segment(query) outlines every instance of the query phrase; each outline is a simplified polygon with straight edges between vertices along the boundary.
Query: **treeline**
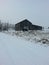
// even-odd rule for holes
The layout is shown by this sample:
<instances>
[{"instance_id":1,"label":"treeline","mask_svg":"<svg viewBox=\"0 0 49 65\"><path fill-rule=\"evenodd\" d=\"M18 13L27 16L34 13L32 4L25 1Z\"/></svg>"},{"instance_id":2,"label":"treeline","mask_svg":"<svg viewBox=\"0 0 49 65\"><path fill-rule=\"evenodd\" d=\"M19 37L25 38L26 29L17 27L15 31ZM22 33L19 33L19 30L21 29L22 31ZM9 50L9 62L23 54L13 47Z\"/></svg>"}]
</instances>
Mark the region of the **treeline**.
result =
<instances>
[{"instance_id":1,"label":"treeline","mask_svg":"<svg viewBox=\"0 0 49 65\"><path fill-rule=\"evenodd\" d=\"M14 24L4 23L3 24L0 20L0 31L9 31L7 30L11 29L15 30L15 25Z\"/></svg>"}]
</instances>

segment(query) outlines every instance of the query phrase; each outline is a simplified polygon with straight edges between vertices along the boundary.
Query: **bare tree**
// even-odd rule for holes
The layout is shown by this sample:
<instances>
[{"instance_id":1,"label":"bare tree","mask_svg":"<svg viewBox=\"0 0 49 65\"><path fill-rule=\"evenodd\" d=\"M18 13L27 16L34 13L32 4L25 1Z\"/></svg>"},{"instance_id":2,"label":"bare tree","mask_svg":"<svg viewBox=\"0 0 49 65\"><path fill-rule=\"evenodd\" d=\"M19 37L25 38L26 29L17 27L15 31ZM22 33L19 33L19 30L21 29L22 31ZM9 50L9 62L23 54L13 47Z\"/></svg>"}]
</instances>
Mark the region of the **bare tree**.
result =
<instances>
[{"instance_id":1,"label":"bare tree","mask_svg":"<svg viewBox=\"0 0 49 65\"><path fill-rule=\"evenodd\" d=\"M2 31L2 24L0 19L0 31Z\"/></svg>"}]
</instances>

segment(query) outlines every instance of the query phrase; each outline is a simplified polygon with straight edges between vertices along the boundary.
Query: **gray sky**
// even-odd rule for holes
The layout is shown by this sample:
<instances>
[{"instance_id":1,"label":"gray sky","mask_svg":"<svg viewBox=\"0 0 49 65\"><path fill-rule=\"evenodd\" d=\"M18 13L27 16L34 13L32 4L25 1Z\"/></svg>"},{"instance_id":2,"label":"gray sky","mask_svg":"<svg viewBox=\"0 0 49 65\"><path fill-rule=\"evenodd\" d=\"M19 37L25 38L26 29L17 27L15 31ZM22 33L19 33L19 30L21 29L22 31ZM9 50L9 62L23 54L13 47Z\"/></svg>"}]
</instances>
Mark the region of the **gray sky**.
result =
<instances>
[{"instance_id":1,"label":"gray sky","mask_svg":"<svg viewBox=\"0 0 49 65\"><path fill-rule=\"evenodd\" d=\"M45 26L49 26L49 0L0 0L0 19L3 21L7 21L8 22L9 21L11 23L16 23L24 19L28 19L29 20L34 24Z\"/></svg>"}]
</instances>

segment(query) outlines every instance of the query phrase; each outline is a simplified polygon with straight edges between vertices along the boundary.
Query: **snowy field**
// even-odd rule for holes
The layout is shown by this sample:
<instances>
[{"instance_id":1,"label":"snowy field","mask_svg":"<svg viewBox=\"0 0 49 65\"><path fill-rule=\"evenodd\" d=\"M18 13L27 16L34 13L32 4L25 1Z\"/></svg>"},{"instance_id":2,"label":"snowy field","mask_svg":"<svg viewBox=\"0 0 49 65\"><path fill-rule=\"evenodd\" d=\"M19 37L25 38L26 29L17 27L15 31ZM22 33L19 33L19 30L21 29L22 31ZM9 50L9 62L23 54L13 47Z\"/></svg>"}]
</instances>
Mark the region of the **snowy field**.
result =
<instances>
[{"instance_id":1,"label":"snowy field","mask_svg":"<svg viewBox=\"0 0 49 65\"><path fill-rule=\"evenodd\" d=\"M47 30L48 29L40 31L39 30L35 31L37 30L31 31L33 30L29 31L14 31L14 30L2 31L3 33L7 34L18 37L22 38L26 41L29 41L33 43L33 41L36 43L47 45L49 45L49 29Z\"/></svg>"},{"instance_id":2,"label":"snowy field","mask_svg":"<svg viewBox=\"0 0 49 65\"><path fill-rule=\"evenodd\" d=\"M49 40L49 34L48 36L49 32L44 32L38 31L34 32L36 31L32 32L33 31L29 32L31 31L27 32L23 32L21 31L22 32L18 31L20 32L15 31L17 32L11 31L7 31L9 32L6 31L4 32L0 32L0 65L49 65L49 44L48 46ZM44 41L44 45L43 43Z\"/></svg>"}]
</instances>

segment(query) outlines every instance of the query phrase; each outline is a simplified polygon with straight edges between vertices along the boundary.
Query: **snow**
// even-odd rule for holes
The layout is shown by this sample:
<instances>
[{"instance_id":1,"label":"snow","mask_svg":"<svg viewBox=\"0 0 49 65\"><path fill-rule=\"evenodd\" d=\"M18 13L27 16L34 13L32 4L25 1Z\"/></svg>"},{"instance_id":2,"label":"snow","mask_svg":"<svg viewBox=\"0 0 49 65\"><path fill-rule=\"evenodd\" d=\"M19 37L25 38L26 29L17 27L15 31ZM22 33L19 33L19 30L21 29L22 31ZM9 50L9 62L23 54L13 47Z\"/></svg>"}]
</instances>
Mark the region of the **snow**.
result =
<instances>
[{"instance_id":1,"label":"snow","mask_svg":"<svg viewBox=\"0 0 49 65\"><path fill-rule=\"evenodd\" d=\"M31 43L28 39L28 41L23 39L24 38L20 36L20 37L14 35L14 36L7 34L6 34L2 32L0 32L0 65L49 65L49 46L40 45L40 41L37 45L36 42L32 41ZM21 34L23 34L22 32Z\"/></svg>"},{"instance_id":2,"label":"snow","mask_svg":"<svg viewBox=\"0 0 49 65\"><path fill-rule=\"evenodd\" d=\"M6 31L3 31L3 33L9 34L13 36L15 35L16 36L24 39L25 40L33 42L34 40L36 43L40 43L39 42L43 44L49 45L49 30L45 30L39 31L40 30L36 31L37 30L31 31L33 30L29 31L19 31L10 30Z\"/></svg>"}]
</instances>

